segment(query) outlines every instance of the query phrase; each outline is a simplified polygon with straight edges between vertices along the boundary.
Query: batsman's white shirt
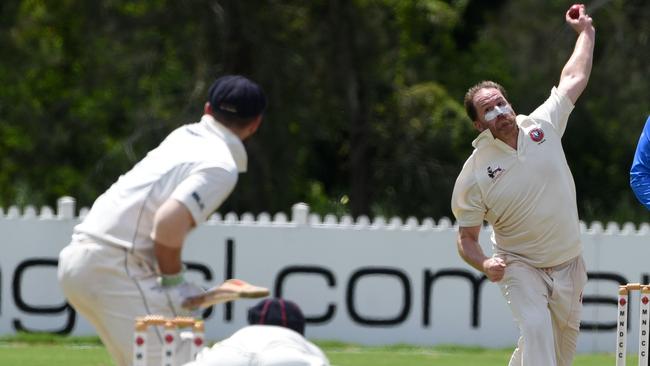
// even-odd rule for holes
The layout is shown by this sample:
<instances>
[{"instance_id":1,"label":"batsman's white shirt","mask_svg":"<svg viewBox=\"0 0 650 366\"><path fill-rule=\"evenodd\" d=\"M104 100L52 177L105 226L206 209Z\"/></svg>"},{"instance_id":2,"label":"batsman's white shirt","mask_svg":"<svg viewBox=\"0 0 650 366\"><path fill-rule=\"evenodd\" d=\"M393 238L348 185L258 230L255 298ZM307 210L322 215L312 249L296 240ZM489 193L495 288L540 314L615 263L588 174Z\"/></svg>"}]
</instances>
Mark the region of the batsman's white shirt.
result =
<instances>
[{"instance_id":1,"label":"batsman's white shirt","mask_svg":"<svg viewBox=\"0 0 650 366\"><path fill-rule=\"evenodd\" d=\"M89 213L81 223L74 228L75 233L85 234L99 241L131 249L152 258L153 242L150 236L156 211L167 199L172 198L182 202L191 213L197 225L205 220L228 196L235 186L239 172L245 172L247 168L247 156L244 146L239 138L209 115L204 115L200 122L183 126L175 130L155 149L125 174L95 201Z\"/></svg>"},{"instance_id":2,"label":"batsman's white shirt","mask_svg":"<svg viewBox=\"0 0 650 366\"><path fill-rule=\"evenodd\" d=\"M195 361L184 366L324 366L330 366L329 361L321 349L306 339L300 334L288 328L271 325L251 325L241 329L228 338L201 352Z\"/></svg>"},{"instance_id":3,"label":"batsman's white shirt","mask_svg":"<svg viewBox=\"0 0 650 366\"><path fill-rule=\"evenodd\" d=\"M553 267L578 256L582 253L576 198L575 185L562 148L561 141L569 115L574 106L569 99L554 87L549 98L528 116L520 115L515 118L519 128L518 145L516 150L494 137L489 130L483 131L472 143L475 149L464 165L456 181L452 197L452 209L460 227L480 226L485 220L493 226L492 240L495 254L505 254L516 257L537 268Z\"/></svg>"}]
</instances>

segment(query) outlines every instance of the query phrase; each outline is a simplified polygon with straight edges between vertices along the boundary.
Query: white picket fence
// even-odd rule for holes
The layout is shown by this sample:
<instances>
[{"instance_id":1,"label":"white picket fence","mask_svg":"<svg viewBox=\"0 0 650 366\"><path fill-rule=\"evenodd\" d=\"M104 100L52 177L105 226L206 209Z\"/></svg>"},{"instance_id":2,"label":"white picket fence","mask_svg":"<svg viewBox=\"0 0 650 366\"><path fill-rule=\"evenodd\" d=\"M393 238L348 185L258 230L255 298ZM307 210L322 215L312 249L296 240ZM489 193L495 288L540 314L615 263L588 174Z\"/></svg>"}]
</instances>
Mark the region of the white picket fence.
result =
<instances>
[{"instance_id":1,"label":"white picket fence","mask_svg":"<svg viewBox=\"0 0 650 366\"><path fill-rule=\"evenodd\" d=\"M183 260L190 265L190 279L204 286L211 286L230 277L238 277L269 287L273 294L294 300L302 307L308 320L307 337L314 339L329 339L367 344L411 343L424 345L447 344L474 345L489 347L509 347L515 344L518 332L496 285L490 283L458 257L455 244L456 226L449 218L433 219L335 216L311 214L307 205L299 203L293 206L290 213L234 214L215 214L189 236ZM0 335L12 334L18 331L50 331L80 335L94 334L93 329L67 306L56 281L57 254L68 242L73 226L88 213L87 207L77 210L73 197L63 197L57 201L57 208L31 206L0 208L0 245L4 254L0 257ZM650 258L649 224L642 225L592 222L581 224L584 253L590 277L584 296L583 328L578 347L580 352L613 352L615 348L616 294L620 282L650 282L650 267L646 258ZM216 340L228 335L246 323L246 310L255 301L244 300L212 309L206 313L206 338ZM636 348L638 301L632 295L628 350ZM484 250L489 253L489 227L480 235Z\"/></svg>"},{"instance_id":2,"label":"white picket fence","mask_svg":"<svg viewBox=\"0 0 650 366\"><path fill-rule=\"evenodd\" d=\"M450 228L457 229L457 224L446 217L440 218L437 223L433 218L425 218L421 220L412 216L405 219L398 217L386 218L382 216L377 216L371 219L364 215L354 218L348 215L338 216L331 214L323 216L316 213L310 213L308 205L301 203L296 203L291 210L291 218L285 212L279 212L272 215L266 212L261 213L256 216L251 213L244 213L240 216L233 212L223 214L216 212L210 218L207 224L272 226L301 225L306 225L314 227L321 227L347 229L421 230L446 230ZM82 207L76 215L76 199L68 196L60 198L57 202L56 212L50 206L42 206L39 210L36 206L28 205L23 208L13 205L5 209L0 206L0 219L38 219L42 220L61 219L83 219L89 211L89 207ZM580 221L581 232L587 234L649 235L650 231L650 223L643 223L638 226L631 222L627 222L622 225L616 222L609 222L605 224L599 221L594 221L588 224Z\"/></svg>"}]
</instances>

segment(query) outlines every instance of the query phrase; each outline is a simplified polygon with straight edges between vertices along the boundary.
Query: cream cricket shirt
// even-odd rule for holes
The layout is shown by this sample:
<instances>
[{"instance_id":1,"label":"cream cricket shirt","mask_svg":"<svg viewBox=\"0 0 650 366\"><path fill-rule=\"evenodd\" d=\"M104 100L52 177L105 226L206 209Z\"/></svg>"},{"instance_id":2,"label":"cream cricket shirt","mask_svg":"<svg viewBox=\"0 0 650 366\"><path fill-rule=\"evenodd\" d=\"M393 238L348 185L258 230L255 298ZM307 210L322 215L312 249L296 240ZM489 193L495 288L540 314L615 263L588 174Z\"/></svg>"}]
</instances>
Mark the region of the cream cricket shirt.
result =
<instances>
[{"instance_id":1,"label":"cream cricket shirt","mask_svg":"<svg viewBox=\"0 0 650 366\"><path fill-rule=\"evenodd\" d=\"M455 185L452 197L452 209L460 227L471 227L481 225L485 219L493 228L492 240L496 254L508 254L518 257L536 267L550 267L566 262L582 253L576 199L575 185L560 142L573 105L569 99L553 87L550 97L529 116L519 115L516 120L519 127L518 146L516 151L500 140L494 138L489 130L484 131L472 142L475 149L464 165Z\"/></svg>"},{"instance_id":2,"label":"cream cricket shirt","mask_svg":"<svg viewBox=\"0 0 650 366\"><path fill-rule=\"evenodd\" d=\"M182 126L174 131L157 147L125 174L95 201L89 213L81 223L74 228L75 233L85 234L102 242L151 253L153 249L153 242L150 236L152 230L155 211L169 198L176 199L185 205L191 213L197 225L204 221L226 199L233 189L238 179L238 172L247 171L247 155L243 145L239 138L209 115L204 115L200 122Z\"/></svg>"}]
</instances>

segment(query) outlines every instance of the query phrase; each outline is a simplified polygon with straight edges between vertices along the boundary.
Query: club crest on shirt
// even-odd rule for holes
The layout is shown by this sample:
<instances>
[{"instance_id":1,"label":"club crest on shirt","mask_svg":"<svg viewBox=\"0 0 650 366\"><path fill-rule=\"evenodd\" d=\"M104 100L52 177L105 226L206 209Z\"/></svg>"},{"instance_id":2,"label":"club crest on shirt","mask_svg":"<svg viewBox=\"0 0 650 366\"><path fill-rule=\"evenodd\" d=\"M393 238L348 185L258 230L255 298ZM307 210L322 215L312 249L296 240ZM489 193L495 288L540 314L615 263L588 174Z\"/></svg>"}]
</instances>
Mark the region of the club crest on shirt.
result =
<instances>
[{"instance_id":1,"label":"club crest on shirt","mask_svg":"<svg viewBox=\"0 0 650 366\"><path fill-rule=\"evenodd\" d=\"M487 169L487 173L489 177L493 180L494 180L500 176L504 171L505 170L498 166L494 169L490 166L488 166Z\"/></svg>"},{"instance_id":2,"label":"club crest on shirt","mask_svg":"<svg viewBox=\"0 0 650 366\"><path fill-rule=\"evenodd\" d=\"M529 133L530 138L535 142L539 142L543 140L544 138L544 133L542 129L538 128L533 128Z\"/></svg>"}]
</instances>

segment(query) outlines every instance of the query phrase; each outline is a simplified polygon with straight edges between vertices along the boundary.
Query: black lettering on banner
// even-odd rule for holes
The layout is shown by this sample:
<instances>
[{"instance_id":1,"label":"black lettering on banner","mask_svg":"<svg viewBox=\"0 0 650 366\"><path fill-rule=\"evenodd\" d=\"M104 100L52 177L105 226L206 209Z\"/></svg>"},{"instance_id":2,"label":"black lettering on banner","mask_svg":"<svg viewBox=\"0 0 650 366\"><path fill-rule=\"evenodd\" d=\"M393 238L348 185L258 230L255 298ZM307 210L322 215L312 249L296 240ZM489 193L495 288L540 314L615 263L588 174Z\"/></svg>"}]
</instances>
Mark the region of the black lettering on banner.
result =
<instances>
[{"instance_id":1,"label":"black lettering on banner","mask_svg":"<svg viewBox=\"0 0 650 366\"><path fill-rule=\"evenodd\" d=\"M234 244L235 246L234 239L228 238L226 241L225 266L225 280L229 279L234 278ZM229 322L233 321L233 302L227 302L224 306L224 321Z\"/></svg>"},{"instance_id":2,"label":"black lettering on banner","mask_svg":"<svg viewBox=\"0 0 650 366\"><path fill-rule=\"evenodd\" d=\"M50 306L39 306L27 304L23 299L21 288L23 275L29 268L40 267L53 267L55 274L58 264L58 260L49 258L37 258L35 259L29 259L22 262L15 268L12 284L12 289L14 300L18 309L24 312L31 314L55 315L67 312L68 316L65 324L60 329L50 330L35 330L26 328L20 319L13 319L13 326L16 331L28 332L32 333L39 332L46 332L66 335L72 331L75 325L76 319L76 313L72 307L64 300L63 304Z\"/></svg>"},{"instance_id":3,"label":"black lettering on banner","mask_svg":"<svg viewBox=\"0 0 650 366\"><path fill-rule=\"evenodd\" d=\"M478 328L480 325L480 294L482 285L487 278L485 275L476 276L474 273L467 270L449 269L445 269L435 272L433 272L427 269L424 273L424 282L423 326L429 326L430 324L430 307L432 307L431 294L431 290L434 284L438 279L446 277L458 277L466 279L471 283L472 292L471 311L471 324L472 328Z\"/></svg>"},{"instance_id":4,"label":"black lettering on banner","mask_svg":"<svg viewBox=\"0 0 650 366\"><path fill-rule=\"evenodd\" d=\"M275 290L274 288L275 297L281 298L282 297L285 280L291 275L306 274L315 275L319 275L325 278L329 287L336 287L336 280L334 274L329 270L325 268L316 266L289 266L282 269L277 275L275 281ZM313 315L309 316L305 314L305 319L306 323L316 324L325 323L331 320L334 316L336 309L336 305L329 303L326 312L321 315Z\"/></svg>"},{"instance_id":5,"label":"black lettering on banner","mask_svg":"<svg viewBox=\"0 0 650 366\"><path fill-rule=\"evenodd\" d=\"M411 310L411 286L409 278L400 270L392 268L378 267L368 267L355 271L349 279L346 293L346 301L349 314L354 321L361 324L372 326L386 326L399 324L406 320ZM395 277L400 280L403 288L403 305L401 310L398 315L392 318L370 318L361 316L356 310L355 301L355 290L358 281L365 276L390 276ZM386 292L386 295L392 299L395 295Z\"/></svg>"},{"instance_id":6,"label":"black lettering on banner","mask_svg":"<svg viewBox=\"0 0 650 366\"><path fill-rule=\"evenodd\" d=\"M618 274L609 272L588 272L588 281L612 281L617 283L617 286L627 284L629 281L624 277ZM618 307L618 296L587 295L583 295L583 307L590 305L609 305ZM580 325L580 331L596 331L613 330L617 328L618 321L606 322L590 322L582 321ZM629 312L628 310L627 319L627 328L629 329L630 325Z\"/></svg>"},{"instance_id":7,"label":"black lettering on banner","mask_svg":"<svg viewBox=\"0 0 650 366\"><path fill-rule=\"evenodd\" d=\"M214 279L211 271L209 267L203 264L198 263L194 262L184 262L188 272L194 271L202 274L204 280L208 282ZM203 319L208 319L211 315L213 311L213 306L210 306L203 311L202 315Z\"/></svg>"}]
</instances>

